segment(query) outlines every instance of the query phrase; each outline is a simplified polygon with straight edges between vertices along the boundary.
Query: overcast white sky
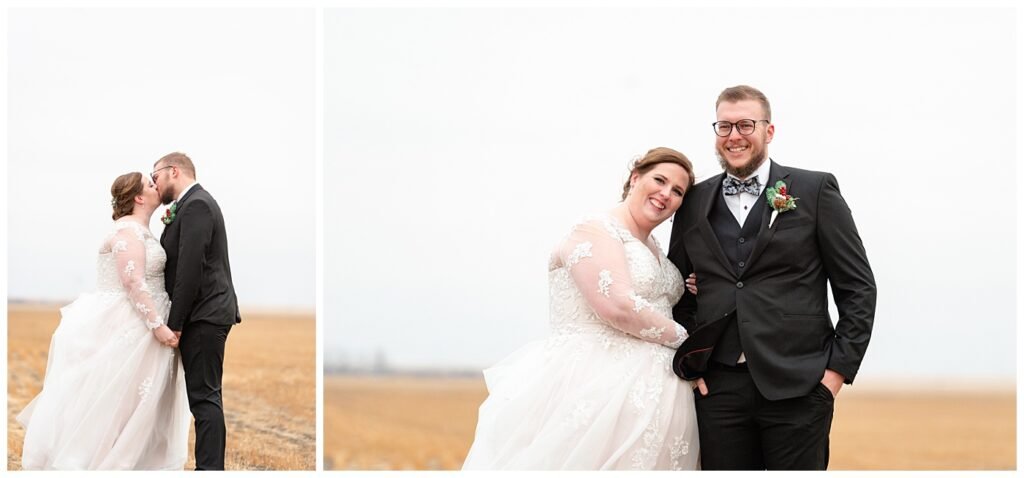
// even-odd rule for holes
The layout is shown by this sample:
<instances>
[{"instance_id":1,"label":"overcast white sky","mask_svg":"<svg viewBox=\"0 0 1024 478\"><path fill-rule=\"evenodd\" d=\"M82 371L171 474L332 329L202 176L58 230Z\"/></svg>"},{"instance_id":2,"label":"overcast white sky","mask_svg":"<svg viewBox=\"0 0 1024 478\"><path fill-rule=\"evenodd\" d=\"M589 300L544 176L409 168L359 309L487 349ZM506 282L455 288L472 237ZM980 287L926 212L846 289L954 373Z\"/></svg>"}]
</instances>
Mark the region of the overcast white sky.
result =
<instances>
[{"instance_id":1,"label":"overcast white sky","mask_svg":"<svg viewBox=\"0 0 1024 478\"><path fill-rule=\"evenodd\" d=\"M194 161L199 182L218 200L226 220L234 282L242 307L315 307L315 13L313 9L11 9L8 13L8 298L69 300L95 286L95 252L110 225L109 187L116 176L131 171L151 172L153 163L169 151L185 151ZM164 227L158 220L160 208L150 227L158 236Z\"/></svg>"},{"instance_id":2,"label":"overcast white sky","mask_svg":"<svg viewBox=\"0 0 1024 478\"><path fill-rule=\"evenodd\" d=\"M700 180L720 171L713 153L714 100L724 87L745 83L761 88L772 102L776 136L768 151L780 164L835 173L858 224L879 288L874 335L859 376L877 378L1015 377L1016 188L988 186L1016 174L1017 35L1014 10L931 8L720 8L614 9L326 9L325 14L325 361L364 361L379 352L399 367L486 367L531 340L545 336L547 324L546 264L550 249L578 216L614 206L630 159L661 144L683 151L695 162ZM655 232L667 247L668 229Z\"/></svg>"}]
</instances>

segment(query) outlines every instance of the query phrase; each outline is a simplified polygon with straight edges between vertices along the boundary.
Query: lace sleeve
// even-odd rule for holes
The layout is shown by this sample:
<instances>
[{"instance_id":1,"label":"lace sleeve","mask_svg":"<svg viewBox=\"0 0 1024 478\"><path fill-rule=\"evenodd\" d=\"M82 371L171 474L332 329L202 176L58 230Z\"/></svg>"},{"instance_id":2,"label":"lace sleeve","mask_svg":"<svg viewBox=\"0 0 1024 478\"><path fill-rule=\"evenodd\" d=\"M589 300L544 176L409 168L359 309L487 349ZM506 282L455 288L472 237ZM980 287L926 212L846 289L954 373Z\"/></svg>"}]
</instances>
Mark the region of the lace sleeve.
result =
<instances>
[{"instance_id":1,"label":"lace sleeve","mask_svg":"<svg viewBox=\"0 0 1024 478\"><path fill-rule=\"evenodd\" d=\"M622 241L605 225L598 222L589 222L577 226L557 252L560 260L569 270L570 274L585 300L598 317L614 328L644 340L677 349L687 337L687 331L672 319L656 311L646 299L638 294L634 290Z\"/></svg>"},{"instance_id":2,"label":"lace sleeve","mask_svg":"<svg viewBox=\"0 0 1024 478\"><path fill-rule=\"evenodd\" d=\"M152 330L162 325L162 319L159 315L152 297L152 293L145 280L146 260L146 252L144 238L139 232L131 230L133 228L123 228L111 237L109 246L116 259L118 276L130 300L145 322L148 329Z\"/></svg>"}]
</instances>

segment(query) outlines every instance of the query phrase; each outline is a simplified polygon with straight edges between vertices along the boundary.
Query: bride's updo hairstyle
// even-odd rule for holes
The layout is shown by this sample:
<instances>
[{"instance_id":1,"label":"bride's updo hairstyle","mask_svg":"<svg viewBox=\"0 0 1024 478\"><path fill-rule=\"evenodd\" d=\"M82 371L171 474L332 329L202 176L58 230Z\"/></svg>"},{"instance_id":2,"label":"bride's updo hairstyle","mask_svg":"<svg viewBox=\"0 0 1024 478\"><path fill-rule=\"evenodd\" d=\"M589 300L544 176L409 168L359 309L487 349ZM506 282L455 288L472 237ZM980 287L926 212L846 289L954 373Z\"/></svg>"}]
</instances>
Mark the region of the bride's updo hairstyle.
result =
<instances>
[{"instance_id":1,"label":"bride's updo hairstyle","mask_svg":"<svg viewBox=\"0 0 1024 478\"><path fill-rule=\"evenodd\" d=\"M113 210L113 221L132 214L134 207L134 199L143 193L142 178L142 173L138 172L132 172L120 176L116 178L111 187L111 192L112 198L111 203Z\"/></svg>"},{"instance_id":2,"label":"bride's updo hairstyle","mask_svg":"<svg viewBox=\"0 0 1024 478\"><path fill-rule=\"evenodd\" d=\"M658 147L648 151L644 156L634 161L630 168L630 172L625 183L623 188L622 199L625 200L629 193L631 188L631 179L634 173L641 177L652 169L658 164L663 163L672 163L681 166L686 172L690 182L687 186L687 192L694 185L694 177L692 164L686 156L679 152L670 148L664 147Z\"/></svg>"}]
</instances>

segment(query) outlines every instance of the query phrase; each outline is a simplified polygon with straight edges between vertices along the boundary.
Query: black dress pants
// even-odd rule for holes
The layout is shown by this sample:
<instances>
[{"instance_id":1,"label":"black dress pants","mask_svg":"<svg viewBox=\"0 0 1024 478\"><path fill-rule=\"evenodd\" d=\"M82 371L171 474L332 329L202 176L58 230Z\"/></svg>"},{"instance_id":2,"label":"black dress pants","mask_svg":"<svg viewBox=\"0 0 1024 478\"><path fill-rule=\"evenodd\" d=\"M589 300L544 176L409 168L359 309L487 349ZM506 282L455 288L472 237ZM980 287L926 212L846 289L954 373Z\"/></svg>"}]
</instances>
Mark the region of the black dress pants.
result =
<instances>
[{"instance_id":1,"label":"black dress pants","mask_svg":"<svg viewBox=\"0 0 1024 478\"><path fill-rule=\"evenodd\" d=\"M694 391L700 441L701 467L706 470L825 470L828 464L829 436L834 406L834 398L828 388L819 383L808 395L784 400L768 400L759 393L745 364L733 367L712 362L704 378L710 394L703 396L696 388Z\"/></svg>"},{"instance_id":2,"label":"black dress pants","mask_svg":"<svg viewBox=\"0 0 1024 478\"><path fill-rule=\"evenodd\" d=\"M225 342L232 325L219 325L202 322L191 322L183 328L179 343L184 369L189 406L195 420L195 454L196 470L224 470L226 444L226 430L221 391Z\"/></svg>"}]
</instances>

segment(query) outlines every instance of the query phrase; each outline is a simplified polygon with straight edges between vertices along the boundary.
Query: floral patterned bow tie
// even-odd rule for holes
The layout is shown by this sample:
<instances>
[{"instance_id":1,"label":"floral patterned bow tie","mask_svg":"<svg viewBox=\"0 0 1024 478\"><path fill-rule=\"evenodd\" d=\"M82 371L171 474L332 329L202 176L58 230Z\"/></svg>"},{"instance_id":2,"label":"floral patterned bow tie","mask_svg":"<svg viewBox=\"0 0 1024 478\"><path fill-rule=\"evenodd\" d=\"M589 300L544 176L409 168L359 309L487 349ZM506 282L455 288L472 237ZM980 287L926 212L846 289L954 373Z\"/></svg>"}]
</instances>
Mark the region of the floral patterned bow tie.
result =
<instances>
[{"instance_id":1,"label":"floral patterned bow tie","mask_svg":"<svg viewBox=\"0 0 1024 478\"><path fill-rule=\"evenodd\" d=\"M755 176L743 181L737 179L729 176L726 176L723 181L723 193L728 196L736 195L741 192L746 192L755 196L760 195L760 185L757 177Z\"/></svg>"}]
</instances>

